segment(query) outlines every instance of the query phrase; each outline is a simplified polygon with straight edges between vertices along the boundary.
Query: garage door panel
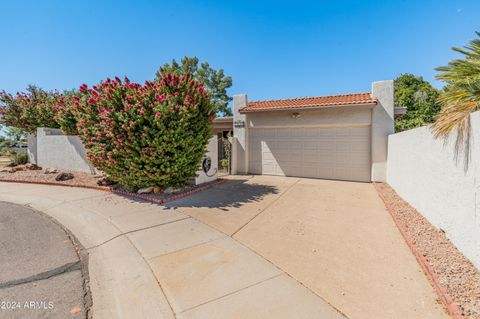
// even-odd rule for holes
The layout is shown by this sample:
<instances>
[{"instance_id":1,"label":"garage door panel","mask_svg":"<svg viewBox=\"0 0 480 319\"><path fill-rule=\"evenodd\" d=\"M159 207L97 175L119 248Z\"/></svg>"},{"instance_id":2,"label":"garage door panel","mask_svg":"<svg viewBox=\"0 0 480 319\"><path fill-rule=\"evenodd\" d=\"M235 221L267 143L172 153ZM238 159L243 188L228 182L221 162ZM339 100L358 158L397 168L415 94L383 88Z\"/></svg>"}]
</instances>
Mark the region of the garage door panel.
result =
<instances>
[{"instance_id":1,"label":"garage door panel","mask_svg":"<svg viewBox=\"0 0 480 319\"><path fill-rule=\"evenodd\" d=\"M250 130L249 151L249 171L256 174L279 175L347 180L364 181L370 181L370 127L341 127L329 128L276 128L254 129Z\"/></svg>"},{"instance_id":2,"label":"garage door panel","mask_svg":"<svg viewBox=\"0 0 480 319\"><path fill-rule=\"evenodd\" d=\"M302 148L305 150L316 150L318 149L318 145L317 141L313 140L305 140L305 141L299 143L297 143L304 147ZM300 144L303 143L303 145Z\"/></svg>"},{"instance_id":3,"label":"garage door panel","mask_svg":"<svg viewBox=\"0 0 480 319\"><path fill-rule=\"evenodd\" d=\"M317 142L317 148L318 150L327 152L330 151L334 151L335 149L335 145L336 145L335 141L331 139L327 140L323 140L319 139Z\"/></svg>"},{"instance_id":4,"label":"garage door panel","mask_svg":"<svg viewBox=\"0 0 480 319\"><path fill-rule=\"evenodd\" d=\"M352 142L348 145L350 145L350 151L352 152L359 153L363 154L365 149L369 147L369 143L367 142L360 143L356 142Z\"/></svg>"}]
</instances>

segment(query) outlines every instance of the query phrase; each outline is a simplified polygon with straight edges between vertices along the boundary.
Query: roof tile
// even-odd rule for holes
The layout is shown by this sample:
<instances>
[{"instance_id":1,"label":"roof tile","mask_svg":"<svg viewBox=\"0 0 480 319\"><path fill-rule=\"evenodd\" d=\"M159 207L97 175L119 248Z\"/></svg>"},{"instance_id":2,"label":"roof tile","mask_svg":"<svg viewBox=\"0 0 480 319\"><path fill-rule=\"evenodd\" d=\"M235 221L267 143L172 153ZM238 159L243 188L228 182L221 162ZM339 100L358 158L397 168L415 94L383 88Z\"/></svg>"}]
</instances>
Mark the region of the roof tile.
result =
<instances>
[{"instance_id":1,"label":"roof tile","mask_svg":"<svg viewBox=\"0 0 480 319\"><path fill-rule=\"evenodd\" d=\"M372 96L368 91L367 93L363 93L347 94L327 96L310 97L276 100L254 101L248 103L248 105L240 109L240 112L267 111L271 110L309 108L312 107L352 105L367 104L376 104L378 103L377 99Z\"/></svg>"}]
</instances>

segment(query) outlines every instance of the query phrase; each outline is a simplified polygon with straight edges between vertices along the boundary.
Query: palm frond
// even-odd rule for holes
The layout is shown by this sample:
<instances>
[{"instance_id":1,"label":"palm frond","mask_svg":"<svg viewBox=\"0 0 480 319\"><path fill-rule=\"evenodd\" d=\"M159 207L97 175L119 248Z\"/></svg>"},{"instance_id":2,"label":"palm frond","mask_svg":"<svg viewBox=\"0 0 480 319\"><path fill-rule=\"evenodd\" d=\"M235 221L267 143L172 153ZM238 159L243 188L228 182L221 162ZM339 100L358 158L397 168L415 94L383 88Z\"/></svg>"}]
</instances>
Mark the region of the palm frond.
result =
<instances>
[{"instance_id":1,"label":"palm frond","mask_svg":"<svg viewBox=\"0 0 480 319\"><path fill-rule=\"evenodd\" d=\"M480 39L474 39L462 49L458 48L452 48L456 51L464 55L464 59L457 59L452 61L446 66L437 68L441 73L436 76L449 84L439 97L437 102L443 107L431 128L435 138L443 138L446 142L452 134L456 134L455 141L455 157L458 161L459 154L463 152L465 168L467 170L470 156L471 127L470 114L480 109ZM476 33L480 38L480 33Z\"/></svg>"}]
</instances>

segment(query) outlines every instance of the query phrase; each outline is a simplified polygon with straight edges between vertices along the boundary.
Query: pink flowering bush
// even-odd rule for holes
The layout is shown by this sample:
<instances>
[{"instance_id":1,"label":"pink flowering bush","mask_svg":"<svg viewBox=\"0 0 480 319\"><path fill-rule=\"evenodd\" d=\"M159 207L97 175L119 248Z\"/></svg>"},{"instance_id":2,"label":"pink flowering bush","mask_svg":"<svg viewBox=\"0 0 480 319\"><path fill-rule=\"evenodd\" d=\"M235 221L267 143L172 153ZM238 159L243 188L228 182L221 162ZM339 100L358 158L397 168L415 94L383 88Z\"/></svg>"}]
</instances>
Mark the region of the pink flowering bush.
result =
<instances>
[{"instance_id":1,"label":"pink flowering bush","mask_svg":"<svg viewBox=\"0 0 480 319\"><path fill-rule=\"evenodd\" d=\"M65 135L78 135L77 126L77 119L73 111L73 105L79 99L73 94L64 95L58 96L54 109L56 112L54 118L57 124Z\"/></svg>"},{"instance_id":2,"label":"pink flowering bush","mask_svg":"<svg viewBox=\"0 0 480 319\"><path fill-rule=\"evenodd\" d=\"M58 128L60 127L56 119L57 112L55 106L62 94L54 92L47 92L34 86L29 86L26 92L21 92L14 95L4 92L0 92L0 123L4 125L19 128L31 134L36 134L36 127L45 127Z\"/></svg>"},{"instance_id":3,"label":"pink flowering bush","mask_svg":"<svg viewBox=\"0 0 480 319\"><path fill-rule=\"evenodd\" d=\"M214 110L203 87L189 75L179 76L168 74L155 82L147 82L143 85L130 82L127 77L123 82L119 78L109 79L89 89L85 84L80 87L80 94L72 97L73 101L70 106L58 105L68 110L76 122L76 129L86 148L88 158L94 166L108 174L111 179L131 189L152 186L164 187L182 185L194 176L206 151L206 146L211 136L210 122L214 119Z\"/></svg>"}]
</instances>

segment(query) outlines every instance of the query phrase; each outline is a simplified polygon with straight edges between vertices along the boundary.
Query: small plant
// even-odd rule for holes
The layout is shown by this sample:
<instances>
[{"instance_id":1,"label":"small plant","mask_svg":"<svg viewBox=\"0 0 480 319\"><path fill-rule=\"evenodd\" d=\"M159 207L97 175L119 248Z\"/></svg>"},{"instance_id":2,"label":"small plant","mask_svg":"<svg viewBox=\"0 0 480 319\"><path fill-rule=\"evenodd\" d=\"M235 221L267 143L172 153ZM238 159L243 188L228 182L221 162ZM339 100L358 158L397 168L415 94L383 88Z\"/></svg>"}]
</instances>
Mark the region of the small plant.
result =
<instances>
[{"instance_id":1,"label":"small plant","mask_svg":"<svg viewBox=\"0 0 480 319\"><path fill-rule=\"evenodd\" d=\"M28 163L28 154L24 151L12 150L10 151L11 155L11 159L12 163L16 166L18 165L22 165Z\"/></svg>"},{"instance_id":2,"label":"small plant","mask_svg":"<svg viewBox=\"0 0 480 319\"><path fill-rule=\"evenodd\" d=\"M227 159L222 159L220 162L220 164L222 168L223 169L228 170L228 168L229 160Z\"/></svg>"},{"instance_id":3,"label":"small plant","mask_svg":"<svg viewBox=\"0 0 480 319\"><path fill-rule=\"evenodd\" d=\"M222 168L230 172L230 169L229 164L231 161L231 146L230 139L232 138L232 134L233 133L229 132L226 138L222 138L222 143L224 154L226 158L221 160L220 166L221 164Z\"/></svg>"}]
</instances>

